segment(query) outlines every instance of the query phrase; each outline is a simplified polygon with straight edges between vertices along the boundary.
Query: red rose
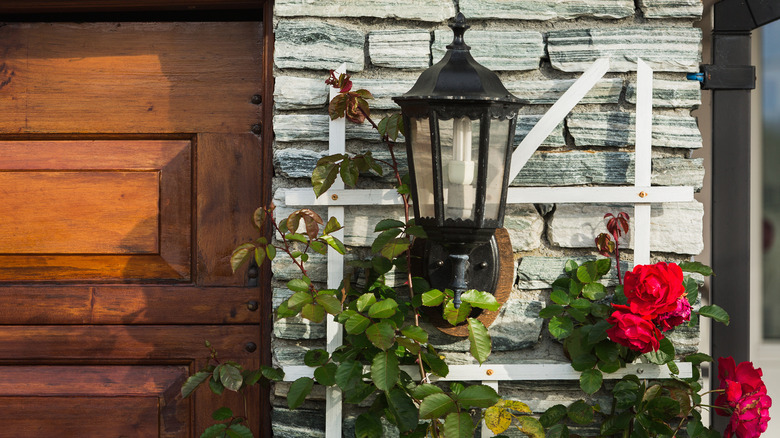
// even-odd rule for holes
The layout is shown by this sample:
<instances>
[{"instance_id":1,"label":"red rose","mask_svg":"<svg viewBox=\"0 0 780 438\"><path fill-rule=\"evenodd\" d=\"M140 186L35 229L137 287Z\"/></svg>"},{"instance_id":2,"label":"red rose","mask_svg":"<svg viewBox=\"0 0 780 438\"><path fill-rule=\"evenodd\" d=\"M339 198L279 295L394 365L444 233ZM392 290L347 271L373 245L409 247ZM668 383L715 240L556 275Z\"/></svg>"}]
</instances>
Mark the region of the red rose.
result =
<instances>
[{"instance_id":1,"label":"red rose","mask_svg":"<svg viewBox=\"0 0 780 438\"><path fill-rule=\"evenodd\" d=\"M638 265L625 275L624 290L631 312L654 319L659 315L676 311L678 299L684 295L683 276L681 268L673 263L660 262L653 265Z\"/></svg>"},{"instance_id":2,"label":"red rose","mask_svg":"<svg viewBox=\"0 0 780 438\"><path fill-rule=\"evenodd\" d=\"M628 306L616 305L612 305L615 310L607 320L613 326L606 332L612 341L625 346L633 350L645 353L658 350L660 345L659 341L664 337L657 328L650 320L650 318L633 314L630 310Z\"/></svg>"},{"instance_id":3,"label":"red rose","mask_svg":"<svg viewBox=\"0 0 780 438\"><path fill-rule=\"evenodd\" d=\"M737 365L732 357L718 359L718 364L720 387L723 391L716 400L715 405L723 408L715 410L719 415L731 417L729 424L724 432L724 438L731 438L735 433L738 438L757 438L766 430L769 419L768 411L771 406L771 399L767 394L766 386L762 380L762 372L760 368L756 369L751 362L743 362Z\"/></svg>"},{"instance_id":4,"label":"red rose","mask_svg":"<svg viewBox=\"0 0 780 438\"><path fill-rule=\"evenodd\" d=\"M690 321L691 313L691 306L686 297L681 297L677 302L676 307L674 311L662 314L653 320L654 323L660 327L663 332L667 331L685 322Z\"/></svg>"}]
</instances>

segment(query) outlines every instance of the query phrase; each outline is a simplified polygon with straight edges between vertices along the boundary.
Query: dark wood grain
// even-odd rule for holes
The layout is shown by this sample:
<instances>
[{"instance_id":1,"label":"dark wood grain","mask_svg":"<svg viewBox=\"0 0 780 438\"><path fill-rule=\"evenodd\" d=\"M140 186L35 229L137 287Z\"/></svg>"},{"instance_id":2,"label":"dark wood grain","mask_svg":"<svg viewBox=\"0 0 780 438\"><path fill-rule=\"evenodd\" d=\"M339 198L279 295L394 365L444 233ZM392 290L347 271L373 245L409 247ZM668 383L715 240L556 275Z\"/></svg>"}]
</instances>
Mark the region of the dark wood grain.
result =
<instances>
[{"instance_id":1,"label":"dark wood grain","mask_svg":"<svg viewBox=\"0 0 780 438\"><path fill-rule=\"evenodd\" d=\"M233 9L258 9L263 2L262 0L3 0L0 4L0 13L56 13L122 11L159 11Z\"/></svg>"}]
</instances>

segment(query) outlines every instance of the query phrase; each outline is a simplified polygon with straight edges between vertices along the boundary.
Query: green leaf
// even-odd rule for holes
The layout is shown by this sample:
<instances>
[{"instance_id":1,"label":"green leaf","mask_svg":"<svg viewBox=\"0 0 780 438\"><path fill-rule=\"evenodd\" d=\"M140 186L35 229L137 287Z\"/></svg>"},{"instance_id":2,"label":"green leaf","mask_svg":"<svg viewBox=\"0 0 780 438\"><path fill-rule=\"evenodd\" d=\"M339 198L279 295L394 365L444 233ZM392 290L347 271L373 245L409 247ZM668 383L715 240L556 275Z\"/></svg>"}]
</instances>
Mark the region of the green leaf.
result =
<instances>
[{"instance_id":1,"label":"green leaf","mask_svg":"<svg viewBox=\"0 0 780 438\"><path fill-rule=\"evenodd\" d=\"M545 434L544 429L540 423L536 418L529 416L522 416L517 418L521 426L520 427L521 431L526 434L530 438L545 438Z\"/></svg>"},{"instance_id":2,"label":"green leaf","mask_svg":"<svg viewBox=\"0 0 780 438\"><path fill-rule=\"evenodd\" d=\"M318 383L324 386L331 386L336 384L335 376L338 366L334 363L330 362L319 367L314 371L314 377Z\"/></svg>"},{"instance_id":3,"label":"green leaf","mask_svg":"<svg viewBox=\"0 0 780 438\"><path fill-rule=\"evenodd\" d=\"M464 412L460 413L454 412L446 416L444 424L444 436L448 438L472 438L475 427L469 414Z\"/></svg>"},{"instance_id":4,"label":"green leaf","mask_svg":"<svg viewBox=\"0 0 780 438\"><path fill-rule=\"evenodd\" d=\"M502 306L498 302L493 294L487 292L471 289L473 290L468 290L461 295L461 301L469 303L473 307L481 308L487 310L496 311Z\"/></svg>"},{"instance_id":5,"label":"green leaf","mask_svg":"<svg viewBox=\"0 0 780 438\"><path fill-rule=\"evenodd\" d=\"M379 301L375 303L369 308L368 313L369 318L388 318L393 316L396 312L398 305L396 301L391 298L387 298L387 299Z\"/></svg>"},{"instance_id":6,"label":"green leaf","mask_svg":"<svg viewBox=\"0 0 780 438\"><path fill-rule=\"evenodd\" d=\"M209 427L201 434L200 438L217 438L224 435L224 431L228 428L226 424L217 424Z\"/></svg>"},{"instance_id":7,"label":"green leaf","mask_svg":"<svg viewBox=\"0 0 780 438\"><path fill-rule=\"evenodd\" d=\"M228 364L223 364L220 370L220 381L226 389L233 391L238 391L241 387L243 383L243 377L240 370L235 366Z\"/></svg>"},{"instance_id":8,"label":"green leaf","mask_svg":"<svg viewBox=\"0 0 780 438\"><path fill-rule=\"evenodd\" d=\"M422 352L421 354L424 362L430 366L432 372L439 376L444 377L448 376L449 370L447 364L438 356L434 354L427 352Z\"/></svg>"},{"instance_id":9,"label":"green leaf","mask_svg":"<svg viewBox=\"0 0 780 438\"><path fill-rule=\"evenodd\" d=\"M619 349L618 345L613 342L609 341L603 341L598 343L595 347L595 353L599 359L605 362L615 362L619 360Z\"/></svg>"},{"instance_id":10,"label":"green leaf","mask_svg":"<svg viewBox=\"0 0 780 438\"><path fill-rule=\"evenodd\" d=\"M212 392L217 395L221 395L224 391L224 386L218 378L217 379L211 378L213 379L209 379L209 387Z\"/></svg>"},{"instance_id":11,"label":"green leaf","mask_svg":"<svg viewBox=\"0 0 780 438\"><path fill-rule=\"evenodd\" d=\"M713 274L712 268L699 262L693 261L685 261L678 264L682 271L687 272L698 273L705 276L709 276Z\"/></svg>"},{"instance_id":12,"label":"green leaf","mask_svg":"<svg viewBox=\"0 0 780 438\"><path fill-rule=\"evenodd\" d=\"M383 428L380 419L374 415L367 413L365 413L358 416L355 423L355 434L356 438L383 438Z\"/></svg>"},{"instance_id":13,"label":"green leaf","mask_svg":"<svg viewBox=\"0 0 780 438\"><path fill-rule=\"evenodd\" d=\"M572 333L573 327L573 323L571 319L565 316L554 316L550 321L548 325L548 329L551 334L557 339L562 339L568 337Z\"/></svg>"},{"instance_id":14,"label":"green leaf","mask_svg":"<svg viewBox=\"0 0 780 438\"><path fill-rule=\"evenodd\" d=\"M485 425L495 434L499 434L507 430L511 424L512 419L512 415L504 409L498 406L491 406L485 410L484 417Z\"/></svg>"},{"instance_id":15,"label":"green leaf","mask_svg":"<svg viewBox=\"0 0 780 438\"><path fill-rule=\"evenodd\" d=\"M460 406L487 408L495 404L500 400L498 395L494 389L485 385L473 385L465 388L457 397L457 400Z\"/></svg>"},{"instance_id":16,"label":"green leaf","mask_svg":"<svg viewBox=\"0 0 780 438\"><path fill-rule=\"evenodd\" d=\"M313 299L310 293L306 292L295 292L287 301L287 306L290 308L301 308L302 306L313 302Z\"/></svg>"},{"instance_id":17,"label":"green leaf","mask_svg":"<svg viewBox=\"0 0 780 438\"><path fill-rule=\"evenodd\" d=\"M412 395L416 400L421 400L432 394L443 393L443 390L439 387L435 385L429 384L421 384L417 386L412 390Z\"/></svg>"},{"instance_id":18,"label":"green leaf","mask_svg":"<svg viewBox=\"0 0 780 438\"><path fill-rule=\"evenodd\" d=\"M372 379L377 388L383 391L388 391L395 386L399 379L400 370L398 358L393 351L386 351L378 353L374 357L370 369Z\"/></svg>"},{"instance_id":19,"label":"green leaf","mask_svg":"<svg viewBox=\"0 0 780 438\"><path fill-rule=\"evenodd\" d=\"M428 343L428 334L425 330L420 327L416 326L408 326L401 329L401 333L405 336L418 342L423 343Z\"/></svg>"},{"instance_id":20,"label":"green leaf","mask_svg":"<svg viewBox=\"0 0 780 438\"><path fill-rule=\"evenodd\" d=\"M414 429L417 425L419 420L419 415L418 410L410 397L401 389L396 387L388 392L385 392L388 408L396 421L396 425L401 433Z\"/></svg>"},{"instance_id":21,"label":"green leaf","mask_svg":"<svg viewBox=\"0 0 780 438\"><path fill-rule=\"evenodd\" d=\"M357 166L353 160L344 160L340 166L340 175L344 184L350 187L354 187L357 183L359 175L359 170Z\"/></svg>"},{"instance_id":22,"label":"green leaf","mask_svg":"<svg viewBox=\"0 0 780 438\"><path fill-rule=\"evenodd\" d=\"M612 325L605 320L600 320L592 326L592 328L588 334L587 340L588 344L594 345L608 338L607 331Z\"/></svg>"},{"instance_id":23,"label":"green leaf","mask_svg":"<svg viewBox=\"0 0 780 438\"><path fill-rule=\"evenodd\" d=\"M405 231L407 235L423 238L428 238L427 234L422 226L418 226L414 225L412 226L408 226Z\"/></svg>"},{"instance_id":24,"label":"green leaf","mask_svg":"<svg viewBox=\"0 0 780 438\"><path fill-rule=\"evenodd\" d=\"M367 293L360 296L356 303L358 312L363 312L375 303L376 303L376 296L372 293Z\"/></svg>"},{"instance_id":25,"label":"green leaf","mask_svg":"<svg viewBox=\"0 0 780 438\"><path fill-rule=\"evenodd\" d=\"M372 268L377 275L382 275L388 272L392 269L393 265L393 261L383 256L377 256L372 258L371 263Z\"/></svg>"},{"instance_id":26,"label":"green leaf","mask_svg":"<svg viewBox=\"0 0 780 438\"><path fill-rule=\"evenodd\" d=\"M567 410L565 406L561 404L557 404L549 408L541 415L539 419L541 424L546 428L552 427L554 425L560 423L567 415Z\"/></svg>"},{"instance_id":27,"label":"green leaf","mask_svg":"<svg viewBox=\"0 0 780 438\"><path fill-rule=\"evenodd\" d=\"M348 334L356 334L363 333L368 327L371 323L371 320L367 318L360 314L354 314L348 318L344 326L345 329Z\"/></svg>"},{"instance_id":28,"label":"green leaf","mask_svg":"<svg viewBox=\"0 0 780 438\"><path fill-rule=\"evenodd\" d=\"M403 222L393 219L383 219L376 225L374 231L377 232L383 231L395 228L402 228L406 226Z\"/></svg>"},{"instance_id":29,"label":"green leaf","mask_svg":"<svg viewBox=\"0 0 780 438\"><path fill-rule=\"evenodd\" d=\"M366 329L365 333L371 343L378 348L384 351L389 349L395 344L395 331L392 325L386 321L381 321L370 326Z\"/></svg>"},{"instance_id":30,"label":"green leaf","mask_svg":"<svg viewBox=\"0 0 780 438\"><path fill-rule=\"evenodd\" d=\"M301 405L304 401L306 396L311 392L314 383L313 379L306 377L300 377L290 385L287 396L288 407L291 409L295 409Z\"/></svg>"},{"instance_id":31,"label":"green leaf","mask_svg":"<svg viewBox=\"0 0 780 438\"><path fill-rule=\"evenodd\" d=\"M266 253L267 257L269 260L273 260L275 258L276 254L276 247L272 245L267 245L265 249L266 249Z\"/></svg>"},{"instance_id":32,"label":"green leaf","mask_svg":"<svg viewBox=\"0 0 780 438\"><path fill-rule=\"evenodd\" d=\"M454 401L449 395L442 393L436 393L429 395L423 399L420 405L420 418L425 419L433 419L442 417L445 415L455 411L457 407Z\"/></svg>"},{"instance_id":33,"label":"green leaf","mask_svg":"<svg viewBox=\"0 0 780 438\"><path fill-rule=\"evenodd\" d=\"M256 247L254 250L254 258L257 265L258 266L262 266L266 256L266 252L264 248L262 247Z\"/></svg>"},{"instance_id":34,"label":"green leaf","mask_svg":"<svg viewBox=\"0 0 780 438\"><path fill-rule=\"evenodd\" d=\"M335 181L339 171L339 165L332 163L321 165L319 165L313 170L311 178L313 189L316 197L319 197L329 189Z\"/></svg>"},{"instance_id":35,"label":"green leaf","mask_svg":"<svg viewBox=\"0 0 780 438\"><path fill-rule=\"evenodd\" d=\"M577 279L581 282L585 284L594 282L599 278L598 269L596 263L591 262L587 262L581 266L577 270Z\"/></svg>"},{"instance_id":36,"label":"green leaf","mask_svg":"<svg viewBox=\"0 0 780 438\"><path fill-rule=\"evenodd\" d=\"M569 438L569 430L567 426L563 424L555 424L550 427L546 429L546 433L545 438Z\"/></svg>"},{"instance_id":37,"label":"green leaf","mask_svg":"<svg viewBox=\"0 0 780 438\"><path fill-rule=\"evenodd\" d=\"M187 397L213 374L207 371L200 371L188 377L184 384L182 386L181 393L183 398Z\"/></svg>"},{"instance_id":38,"label":"green leaf","mask_svg":"<svg viewBox=\"0 0 780 438\"><path fill-rule=\"evenodd\" d=\"M709 317L718 322L724 323L725 325L729 325L730 321L730 317L726 311L717 305L709 305L707 306L702 306L698 313L702 316Z\"/></svg>"},{"instance_id":39,"label":"green leaf","mask_svg":"<svg viewBox=\"0 0 780 438\"><path fill-rule=\"evenodd\" d=\"M590 406L582 400L578 400L569 406L567 414L569 418L574 422L581 425L586 425L591 423L594 415L592 407Z\"/></svg>"},{"instance_id":40,"label":"green leaf","mask_svg":"<svg viewBox=\"0 0 780 438\"><path fill-rule=\"evenodd\" d=\"M665 338L659 341L660 346L658 351L650 352L643 355L652 363L662 365L670 361L674 360L675 352L674 346L668 338Z\"/></svg>"},{"instance_id":41,"label":"green leaf","mask_svg":"<svg viewBox=\"0 0 780 438\"><path fill-rule=\"evenodd\" d=\"M342 226L335 217L330 217L323 230L323 234L330 234L343 228Z\"/></svg>"},{"instance_id":42,"label":"green leaf","mask_svg":"<svg viewBox=\"0 0 780 438\"><path fill-rule=\"evenodd\" d=\"M346 248L342 242L338 239L330 235L324 235L318 238L326 243L338 253L342 255L346 254Z\"/></svg>"},{"instance_id":43,"label":"green leaf","mask_svg":"<svg viewBox=\"0 0 780 438\"><path fill-rule=\"evenodd\" d=\"M603 299L606 295L606 291L604 286L600 283L589 283L584 285L582 293L585 297L593 301L597 301Z\"/></svg>"},{"instance_id":44,"label":"green leaf","mask_svg":"<svg viewBox=\"0 0 780 438\"><path fill-rule=\"evenodd\" d=\"M444 307L443 312L443 316L446 321L453 325L456 325L466 320L466 319L470 314L472 309L470 304L463 301L459 307L455 309L453 301L448 301Z\"/></svg>"},{"instance_id":45,"label":"green leaf","mask_svg":"<svg viewBox=\"0 0 780 438\"><path fill-rule=\"evenodd\" d=\"M631 421L634 417L635 413L628 411L615 416L612 416L608 418L602 423L600 433L604 436L611 436L628 428Z\"/></svg>"},{"instance_id":46,"label":"green leaf","mask_svg":"<svg viewBox=\"0 0 780 438\"><path fill-rule=\"evenodd\" d=\"M571 365L576 371L585 371L592 368L596 365L598 361L597 357L589 353L585 353L572 358Z\"/></svg>"},{"instance_id":47,"label":"green leaf","mask_svg":"<svg viewBox=\"0 0 780 438\"><path fill-rule=\"evenodd\" d=\"M602 258L597 260L596 261L596 265L599 276L602 276L607 274L611 268L612 264L611 266L612 260L609 258Z\"/></svg>"},{"instance_id":48,"label":"green leaf","mask_svg":"<svg viewBox=\"0 0 780 438\"><path fill-rule=\"evenodd\" d=\"M397 238L390 241L380 250L380 254L385 257L389 259L393 259L397 257L403 253L409 248L410 244L408 238Z\"/></svg>"},{"instance_id":49,"label":"green leaf","mask_svg":"<svg viewBox=\"0 0 780 438\"><path fill-rule=\"evenodd\" d=\"M569 305L571 301L570 296L568 292L562 289L556 289L551 292L550 299L555 303L561 305Z\"/></svg>"},{"instance_id":50,"label":"green leaf","mask_svg":"<svg viewBox=\"0 0 780 438\"><path fill-rule=\"evenodd\" d=\"M576 261L572 260L567 260L564 267L564 271L568 274L575 272L578 268L579 267Z\"/></svg>"},{"instance_id":51,"label":"green leaf","mask_svg":"<svg viewBox=\"0 0 780 438\"><path fill-rule=\"evenodd\" d=\"M404 337L396 337L395 342L401 347L402 347L411 354L416 356L420 352L421 348L419 344L412 340L408 338Z\"/></svg>"},{"instance_id":52,"label":"green leaf","mask_svg":"<svg viewBox=\"0 0 780 438\"><path fill-rule=\"evenodd\" d=\"M573 301L572 301L570 305L574 308L582 312L587 313L588 313L593 305L594 304L590 301L586 299L583 298L579 298Z\"/></svg>"},{"instance_id":53,"label":"green leaf","mask_svg":"<svg viewBox=\"0 0 780 438\"><path fill-rule=\"evenodd\" d=\"M548 319L561 314L564 310L563 306L555 304L551 304L553 305L548 305L539 312L539 317L543 318Z\"/></svg>"},{"instance_id":54,"label":"green leaf","mask_svg":"<svg viewBox=\"0 0 780 438\"><path fill-rule=\"evenodd\" d=\"M249 428L241 424L232 424L227 428L227 433L230 438L254 438L253 434Z\"/></svg>"},{"instance_id":55,"label":"green leaf","mask_svg":"<svg viewBox=\"0 0 780 438\"><path fill-rule=\"evenodd\" d=\"M326 350L322 349L313 349L306 352L304 356L304 365L311 367L317 367L323 365L328 362L329 354Z\"/></svg>"},{"instance_id":56,"label":"green leaf","mask_svg":"<svg viewBox=\"0 0 780 438\"><path fill-rule=\"evenodd\" d=\"M336 383L342 390L346 390L362 380L363 368L362 364L353 360L347 360L338 365L335 375L335 379Z\"/></svg>"},{"instance_id":57,"label":"green leaf","mask_svg":"<svg viewBox=\"0 0 780 438\"><path fill-rule=\"evenodd\" d=\"M315 297L315 301L321 306L322 306L327 313L334 315L339 314L342 310L341 303L335 296L327 294L322 294Z\"/></svg>"},{"instance_id":58,"label":"green leaf","mask_svg":"<svg viewBox=\"0 0 780 438\"><path fill-rule=\"evenodd\" d=\"M311 303L311 304L305 304L301 310L301 316L313 322L318 323L322 322L325 317L325 311L324 307L318 304Z\"/></svg>"},{"instance_id":59,"label":"green leaf","mask_svg":"<svg viewBox=\"0 0 780 438\"><path fill-rule=\"evenodd\" d=\"M253 252L255 248L255 245L249 243L245 243L236 248L233 252L231 256L230 262L232 269L234 273L251 257Z\"/></svg>"},{"instance_id":60,"label":"green leaf","mask_svg":"<svg viewBox=\"0 0 780 438\"><path fill-rule=\"evenodd\" d=\"M580 377L580 386L583 391L588 394L593 394L601 388L603 379L603 375L601 371L597 369L591 369L583 372Z\"/></svg>"},{"instance_id":61,"label":"green leaf","mask_svg":"<svg viewBox=\"0 0 780 438\"><path fill-rule=\"evenodd\" d=\"M221 407L213 412L212 414L212 418L216 421L222 421L227 420L233 417L233 413L232 410L227 407Z\"/></svg>"},{"instance_id":62,"label":"green leaf","mask_svg":"<svg viewBox=\"0 0 780 438\"><path fill-rule=\"evenodd\" d=\"M490 354L492 346L491 339L487 329L485 327L480 321L474 318L468 318L468 329L470 345L470 351L473 357L481 364L485 362Z\"/></svg>"},{"instance_id":63,"label":"green leaf","mask_svg":"<svg viewBox=\"0 0 780 438\"><path fill-rule=\"evenodd\" d=\"M398 228L392 228L382 232L379 236L377 236L372 244L371 251L374 253L379 253L385 246L399 235L403 231Z\"/></svg>"},{"instance_id":64,"label":"green leaf","mask_svg":"<svg viewBox=\"0 0 780 438\"><path fill-rule=\"evenodd\" d=\"M445 295L442 291L435 289L426 292L422 294L422 302L424 306L431 307L438 306L444 301Z\"/></svg>"},{"instance_id":65,"label":"green leaf","mask_svg":"<svg viewBox=\"0 0 780 438\"><path fill-rule=\"evenodd\" d=\"M302 279L292 279L287 284L288 289L297 292L307 292L309 289L309 283L308 283Z\"/></svg>"},{"instance_id":66,"label":"green leaf","mask_svg":"<svg viewBox=\"0 0 780 438\"><path fill-rule=\"evenodd\" d=\"M685 290L685 295L690 305L693 306L697 300L699 291L698 283L693 279L689 277L685 277L683 283Z\"/></svg>"},{"instance_id":67,"label":"green leaf","mask_svg":"<svg viewBox=\"0 0 780 438\"><path fill-rule=\"evenodd\" d=\"M695 366L697 366L704 362L712 362L714 358L704 353L695 353L685 357L684 359L686 362L690 362Z\"/></svg>"}]
</instances>

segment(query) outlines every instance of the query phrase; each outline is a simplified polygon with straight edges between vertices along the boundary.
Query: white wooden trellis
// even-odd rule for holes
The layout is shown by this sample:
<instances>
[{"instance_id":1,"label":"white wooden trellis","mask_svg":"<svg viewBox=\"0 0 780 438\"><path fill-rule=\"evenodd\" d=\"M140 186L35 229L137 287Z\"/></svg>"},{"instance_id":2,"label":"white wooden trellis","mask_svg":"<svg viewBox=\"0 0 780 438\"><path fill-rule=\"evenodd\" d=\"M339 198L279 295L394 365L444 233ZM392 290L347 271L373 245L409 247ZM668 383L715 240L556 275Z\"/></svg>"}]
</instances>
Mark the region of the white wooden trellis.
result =
<instances>
[{"instance_id":1,"label":"white wooden trellis","mask_svg":"<svg viewBox=\"0 0 780 438\"><path fill-rule=\"evenodd\" d=\"M637 97L635 123L635 182L633 186L611 187L545 187L541 188L513 187L508 190L507 203L625 203L634 204L633 228L634 264L647 264L650 260L650 228L651 204L663 202L687 202L693 200L693 187L651 187L652 93L652 70L642 59L637 60ZM513 153L509 179L513 181L537 148L609 69L609 58L601 58L594 62L533 127ZM451 381L477 380L498 390L498 381L539 380L578 380L581 375L568 364L485 364L481 365L451 365L448 377L431 379ZM338 178L326 195L316 199L311 189L279 189L286 206L303 206L322 205L328 207L328 214L344 223L344 206L361 205L400 205L402 201L394 189L345 189L342 181ZM342 438L342 417L341 392L336 386L326 389L326 438ZM666 367L648 364L629 364L627 368L605 376L609 379L619 379L629 373L645 378L662 378L671 376ZM329 154L345 152L345 118L329 122ZM343 256L329 248L327 288L337 288L343 278ZM327 351L331 352L341 345L342 327L328 314L326 331ZM303 376L313 377L313 368L306 366L286 366L284 381L293 381ZM691 363L677 363L681 377L692 377ZM413 377L420 375L416 367L401 367ZM492 437L490 430L483 424L482 437ZM345 74L347 65L343 64L336 72ZM330 99L338 92L331 87ZM343 231L339 231L338 238L343 239Z\"/></svg>"}]
</instances>

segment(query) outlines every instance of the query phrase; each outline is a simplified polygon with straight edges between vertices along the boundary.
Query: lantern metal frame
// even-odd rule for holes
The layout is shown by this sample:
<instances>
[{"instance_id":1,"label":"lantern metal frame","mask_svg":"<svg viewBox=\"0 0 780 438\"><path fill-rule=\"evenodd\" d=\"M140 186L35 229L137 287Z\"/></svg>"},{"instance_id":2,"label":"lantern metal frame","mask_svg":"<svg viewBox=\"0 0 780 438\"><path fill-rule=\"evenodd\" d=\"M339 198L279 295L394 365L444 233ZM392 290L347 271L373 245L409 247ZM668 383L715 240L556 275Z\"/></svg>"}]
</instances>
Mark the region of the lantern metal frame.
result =
<instances>
[{"instance_id":1,"label":"lantern metal frame","mask_svg":"<svg viewBox=\"0 0 780 438\"><path fill-rule=\"evenodd\" d=\"M470 27L460 12L450 25L454 34L454 38L442 60L422 73L413 87L406 94L392 98L401 107L405 126L407 130L406 143L416 224L424 228L428 237L419 253L422 257L422 275L436 288L454 290L454 307L459 307L461 294L468 289L476 289L495 293L502 270L511 269L500 264L500 251L507 251L498 244L494 235L503 226L517 114L524 101L514 96L505 88L496 74L474 60L464 40L464 33ZM479 122L478 160L476 166L476 193L471 218L447 218L444 189L444 166L442 154L441 122L461 118ZM415 140L409 131L413 120L429 120L432 170L432 179L433 217L421 215L418 179L422 171L415 163ZM500 194L497 199L498 207L496 217L486 217L486 202L488 186L489 152L491 145L491 123L507 121L506 138L500 139L505 149L502 159L503 169ZM422 145L427 147L427 137Z\"/></svg>"}]
</instances>

